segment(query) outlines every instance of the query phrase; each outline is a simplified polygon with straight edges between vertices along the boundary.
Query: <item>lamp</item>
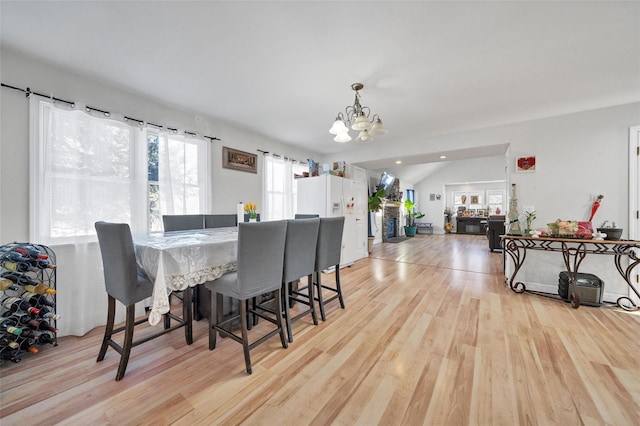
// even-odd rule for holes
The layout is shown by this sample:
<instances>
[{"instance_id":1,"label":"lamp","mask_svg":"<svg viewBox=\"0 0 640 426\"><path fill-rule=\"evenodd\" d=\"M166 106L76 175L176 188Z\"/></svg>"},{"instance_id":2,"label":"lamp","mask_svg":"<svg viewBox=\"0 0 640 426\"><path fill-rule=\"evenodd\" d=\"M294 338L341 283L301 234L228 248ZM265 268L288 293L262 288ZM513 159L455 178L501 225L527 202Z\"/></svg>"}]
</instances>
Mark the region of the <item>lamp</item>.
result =
<instances>
[{"instance_id":1,"label":"lamp","mask_svg":"<svg viewBox=\"0 0 640 426\"><path fill-rule=\"evenodd\" d=\"M356 92L355 97L354 104L346 107L344 115L341 111L337 116L329 133L336 135L334 141L341 143L350 142L352 138L349 134L349 126L354 130L360 131L355 141L362 142L367 142L372 140L373 136L380 136L388 133L381 120L378 114L373 115L369 122L370 108L360 104L360 96L359 91L365 87L362 83L355 83L350 86Z\"/></svg>"}]
</instances>

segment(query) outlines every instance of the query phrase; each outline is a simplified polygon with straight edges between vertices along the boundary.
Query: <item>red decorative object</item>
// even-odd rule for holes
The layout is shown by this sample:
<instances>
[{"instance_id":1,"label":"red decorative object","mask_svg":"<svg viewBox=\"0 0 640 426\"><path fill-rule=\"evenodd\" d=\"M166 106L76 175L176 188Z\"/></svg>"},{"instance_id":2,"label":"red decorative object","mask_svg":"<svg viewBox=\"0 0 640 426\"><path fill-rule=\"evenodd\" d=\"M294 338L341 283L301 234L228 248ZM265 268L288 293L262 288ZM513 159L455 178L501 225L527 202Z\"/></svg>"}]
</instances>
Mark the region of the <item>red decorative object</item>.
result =
<instances>
[{"instance_id":1,"label":"red decorative object","mask_svg":"<svg viewBox=\"0 0 640 426\"><path fill-rule=\"evenodd\" d=\"M536 160L535 156L530 156L528 157L518 157L517 160L517 165L518 171L533 171L535 170Z\"/></svg>"}]
</instances>

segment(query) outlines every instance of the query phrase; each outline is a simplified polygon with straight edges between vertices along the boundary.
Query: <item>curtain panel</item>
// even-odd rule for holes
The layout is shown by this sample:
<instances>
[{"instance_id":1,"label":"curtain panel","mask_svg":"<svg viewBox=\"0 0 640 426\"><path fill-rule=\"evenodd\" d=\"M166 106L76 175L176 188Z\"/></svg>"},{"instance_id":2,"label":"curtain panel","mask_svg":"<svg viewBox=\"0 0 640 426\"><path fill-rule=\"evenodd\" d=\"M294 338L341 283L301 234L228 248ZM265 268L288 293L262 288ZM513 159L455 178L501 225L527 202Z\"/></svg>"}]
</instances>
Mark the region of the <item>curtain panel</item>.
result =
<instances>
[{"instance_id":1,"label":"curtain panel","mask_svg":"<svg viewBox=\"0 0 640 426\"><path fill-rule=\"evenodd\" d=\"M161 231L161 214L200 213L205 212L210 190L208 183L210 150L208 142L125 123L122 119L98 117L80 110L66 109L50 101L32 97L30 103L30 242L49 245L57 254L57 312L62 316L58 321L59 335L83 335L95 327L105 324L107 300L105 292L101 258L94 225L99 220L128 223L134 234L144 234L152 230ZM124 320L124 309L117 309L117 321Z\"/></svg>"}]
</instances>

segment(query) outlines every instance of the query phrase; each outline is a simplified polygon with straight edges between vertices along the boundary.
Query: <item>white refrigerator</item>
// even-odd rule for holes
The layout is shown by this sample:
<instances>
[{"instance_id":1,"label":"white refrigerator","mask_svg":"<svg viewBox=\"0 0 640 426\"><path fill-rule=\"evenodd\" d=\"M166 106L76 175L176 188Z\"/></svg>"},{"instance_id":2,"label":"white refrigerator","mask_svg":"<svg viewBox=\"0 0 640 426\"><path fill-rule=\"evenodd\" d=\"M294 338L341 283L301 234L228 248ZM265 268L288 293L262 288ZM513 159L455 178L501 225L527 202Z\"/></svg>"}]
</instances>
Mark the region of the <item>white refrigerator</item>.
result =
<instances>
[{"instance_id":1,"label":"white refrigerator","mask_svg":"<svg viewBox=\"0 0 640 426\"><path fill-rule=\"evenodd\" d=\"M321 217L330 217L345 216L345 221L342 243L341 266L347 266L367 255L367 214L366 185L358 180L326 174L320 176L297 179L297 212L304 214L317 214Z\"/></svg>"}]
</instances>

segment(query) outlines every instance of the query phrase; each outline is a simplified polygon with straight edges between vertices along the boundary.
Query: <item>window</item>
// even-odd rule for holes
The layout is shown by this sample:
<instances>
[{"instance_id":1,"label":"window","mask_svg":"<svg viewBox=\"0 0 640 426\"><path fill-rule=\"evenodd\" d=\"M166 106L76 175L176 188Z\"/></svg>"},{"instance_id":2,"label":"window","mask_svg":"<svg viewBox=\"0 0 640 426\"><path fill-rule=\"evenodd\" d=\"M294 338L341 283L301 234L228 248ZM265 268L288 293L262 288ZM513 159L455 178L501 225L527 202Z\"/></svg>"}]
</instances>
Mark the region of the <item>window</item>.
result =
<instances>
[{"instance_id":1,"label":"window","mask_svg":"<svg viewBox=\"0 0 640 426\"><path fill-rule=\"evenodd\" d=\"M196 214L206 210L206 161L202 161L207 158L204 142L196 139L187 139L180 136L147 131L148 169L148 227L150 231L162 231L162 214Z\"/></svg>"},{"instance_id":2,"label":"window","mask_svg":"<svg viewBox=\"0 0 640 426\"><path fill-rule=\"evenodd\" d=\"M161 229L160 215L165 212L196 213L204 210L206 196L206 154L206 146L204 141L186 141L126 124L118 120L92 116L82 111L59 108L46 101L32 99L31 164L31 239L47 244L70 243L95 240L94 223L99 220L129 223L134 233Z\"/></svg>"},{"instance_id":3,"label":"window","mask_svg":"<svg viewBox=\"0 0 640 426\"><path fill-rule=\"evenodd\" d=\"M297 184L295 178L296 175L301 176L303 172L308 172L308 166L300 164L290 160L274 156L266 155L264 163L263 196L263 206L262 213L264 216L262 220L272 220L289 219L294 217L297 210Z\"/></svg>"},{"instance_id":4,"label":"window","mask_svg":"<svg viewBox=\"0 0 640 426\"><path fill-rule=\"evenodd\" d=\"M495 214L505 214L504 202L505 196L505 191L501 190L488 190L487 193L489 210L488 214L492 215Z\"/></svg>"}]
</instances>

